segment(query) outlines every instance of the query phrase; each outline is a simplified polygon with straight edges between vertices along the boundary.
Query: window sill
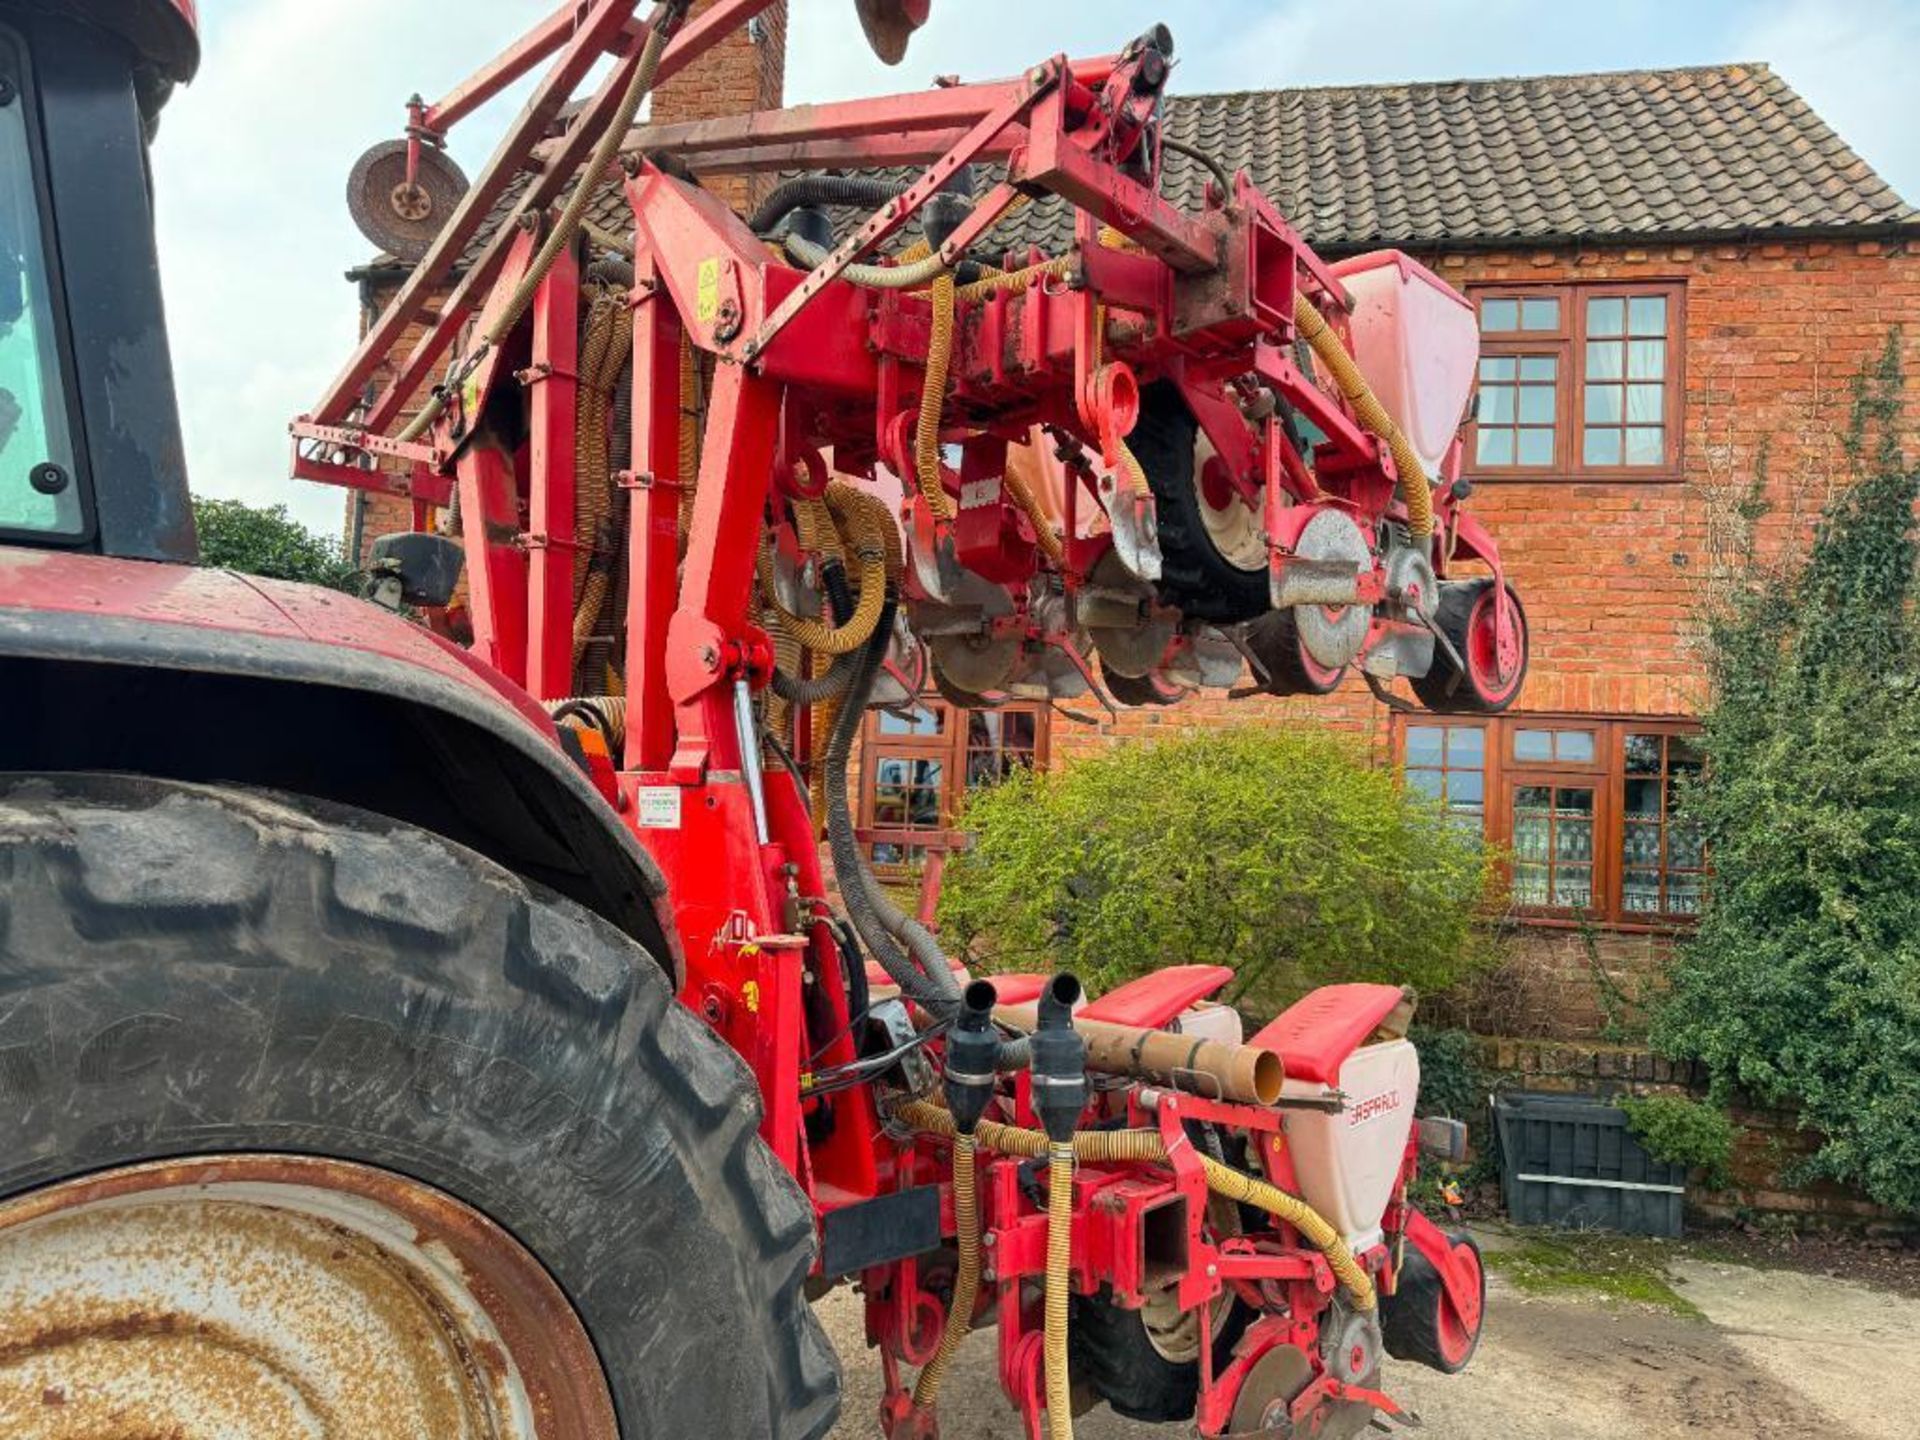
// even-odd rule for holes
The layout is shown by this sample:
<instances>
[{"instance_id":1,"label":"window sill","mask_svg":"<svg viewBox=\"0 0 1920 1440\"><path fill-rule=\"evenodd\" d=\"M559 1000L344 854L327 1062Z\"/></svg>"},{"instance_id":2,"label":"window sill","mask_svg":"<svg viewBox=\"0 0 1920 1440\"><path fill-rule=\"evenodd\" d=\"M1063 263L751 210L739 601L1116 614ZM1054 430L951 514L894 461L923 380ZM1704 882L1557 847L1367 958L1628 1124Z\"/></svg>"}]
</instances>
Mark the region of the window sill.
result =
<instances>
[{"instance_id":1,"label":"window sill","mask_svg":"<svg viewBox=\"0 0 1920 1440\"><path fill-rule=\"evenodd\" d=\"M1680 936L1692 932L1698 924L1697 919L1640 920L1634 921L1605 919L1596 917L1578 918L1567 914L1520 909L1506 911L1503 919L1532 928L1569 931L1592 930L1615 934Z\"/></svg>"},{"instance_id":2,"label":"window sill","mask_svg":"<svg viewBox=\"0 0 1920 1440\"><path fill-rule=\"evenodd\" d=\"M1685 483L1685 475L1675 470L1568 473L1557 470L1478 472L1462 469L1462 477L1477 487L1483 485L1541 484L1546 485L1610 485L1623 483L1633 485L1672 485Z\"/></svg>"}]
</instances>

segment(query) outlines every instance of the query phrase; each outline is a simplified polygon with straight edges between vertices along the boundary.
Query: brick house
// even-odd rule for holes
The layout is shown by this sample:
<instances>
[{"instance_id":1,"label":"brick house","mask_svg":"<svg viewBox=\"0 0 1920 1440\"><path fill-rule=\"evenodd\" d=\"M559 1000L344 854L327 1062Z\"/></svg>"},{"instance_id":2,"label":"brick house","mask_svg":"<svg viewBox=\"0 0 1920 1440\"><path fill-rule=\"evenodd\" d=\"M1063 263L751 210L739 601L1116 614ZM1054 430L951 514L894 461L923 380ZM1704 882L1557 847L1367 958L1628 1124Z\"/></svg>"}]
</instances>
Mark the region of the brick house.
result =
<instances>
[{"instance_id":1,"label":"brick house","mask_svg":"<svg viewBox=\"0 0 1920 1440\"><path fill-rule=\"evenodd\" d=\"M872 716L861 758L859 815L879 864L906 867L950 824L963 790L1020 763L1059 765L1105 746L1193 727L1305 716L1350 729L1513 857L1513 913L1522 937L1505 972L1456 1015L1486 1034L1589 1043L1629 1030L1635 998L1699 903L1703 860L1694 841L1666 817L1674 779L1697 763L1689 740L1705 689L1693 628L1701 601L1732 576L1732 505L1765 454L1771 507L1758 542L1766 552L1802 544L1840 472L1850 377L1902 321L1920 320L1920 213L1900 198L1765 64L1695 69L1173 97L1168 122L1173 135L1251 173L1324 255L1406 249L1474 299L1483 333L1477 418L1466 434L1474 510L1497 535L1530 617L1533 664L1519 708L1500 718L1445 719L1388 711L1355 679L1324 700L1232 700L1214 693L1089 724L1022 706L960 714L931 702L910 718ZM655 97L658 123L779 105L785 34L782 8ZM1586 1077L1616 1064L1590 1044L1544 1064ZM1032 243L1060 248L1059 216L1036 204L1021 220ZM365 304L379 304L396 272L378 264L356 272ZM1909 409L1920 418L1920 326L1908 336ZM1197 202L1200 173L1173 158L1168 183ZM358 538L405 521L352 511L348 529ZM1626 1078L1653 1079L1650 1056L1618 1061Z\"/></svg>"}]
</instances>

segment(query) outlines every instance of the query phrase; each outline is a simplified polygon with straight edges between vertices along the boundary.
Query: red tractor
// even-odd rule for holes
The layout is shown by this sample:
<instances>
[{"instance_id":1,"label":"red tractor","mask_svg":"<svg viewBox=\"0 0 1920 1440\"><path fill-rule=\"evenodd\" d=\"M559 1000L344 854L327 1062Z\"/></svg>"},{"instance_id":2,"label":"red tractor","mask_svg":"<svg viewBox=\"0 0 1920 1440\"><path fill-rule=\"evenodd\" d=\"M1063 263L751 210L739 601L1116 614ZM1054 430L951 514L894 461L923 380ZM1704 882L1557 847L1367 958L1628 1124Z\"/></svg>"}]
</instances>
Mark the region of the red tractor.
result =
<instances>
[{"instance_id":1,"label":"red tractor","mask_svg":"<svg viewBox=\"0 0 1920 1440\"><path fill-rule=\"evenodd\" d=\"M770 0L570 2L355 169L355 213L414 271L293 438L296 475L407 498L415 526L373 544L372 600L197 568L153 249L146 152L160 104L198 59L190 0L0 1L0 1288L0 1433L538 1438L824 1435L838 1410L838 1367L808 1301L856 1283L887 1375L883 1433L929 1437L956 1345L975 1324L997 1326L1000 1380L1028 1435L1067 1436L1083 1400L1217 1434L1345 1437L1399 1417L1383 1357L1460 1370L1477 1346L1484 1289L1477 1251L1408 1203L1422 1145L1457 1146L1459 1128L1416 1120L1410 995L1372 984L1317 990L1252 1037L1217 996L1231 972L1183 964L1099 998L1065 975L973 977L873 879L847 807L847 764L863 714L933 690L970 707L1024 697L1164 704L1203 684L1302 694L1405 676L1429 708L1502 709L1525 677L1526 621L1457 473L1476 337L1461 297L1398 253L1325 264L1256 188L1163 132L1173 39L1159 27L1104 57L1046 59L1012 79L636 132L643 98ZM545 77L471 187L440 153L449 124L543 64ZM926 0L860 0L874 48L897 59ZM779 174L752 217L732 214L697 176ZM1034 204L1063 238L1049 253L994 241L996 226Z\"/></svg>"}]
</instances>

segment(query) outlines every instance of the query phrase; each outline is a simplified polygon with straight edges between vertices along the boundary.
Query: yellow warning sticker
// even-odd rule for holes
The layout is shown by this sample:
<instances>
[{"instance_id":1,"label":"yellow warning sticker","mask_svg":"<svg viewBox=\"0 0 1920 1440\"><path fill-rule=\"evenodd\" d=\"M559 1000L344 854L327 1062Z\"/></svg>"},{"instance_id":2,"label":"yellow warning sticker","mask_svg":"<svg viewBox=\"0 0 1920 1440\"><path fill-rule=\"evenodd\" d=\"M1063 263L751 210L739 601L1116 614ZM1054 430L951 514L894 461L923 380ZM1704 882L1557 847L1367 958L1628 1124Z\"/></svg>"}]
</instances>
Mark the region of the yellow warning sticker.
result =
<instances>
[{"instance_id":1,"label":"yellow warning sticker","mask_svg":"<svg viewBox=\"0 0 1920 1440\"><path fill-rule=\"evenodd\" d=\"M717 316L719 304L720 259L710 258L700 262L697 275L696 320L703 324L712 322Z\"/></svg>"}]
</instances>

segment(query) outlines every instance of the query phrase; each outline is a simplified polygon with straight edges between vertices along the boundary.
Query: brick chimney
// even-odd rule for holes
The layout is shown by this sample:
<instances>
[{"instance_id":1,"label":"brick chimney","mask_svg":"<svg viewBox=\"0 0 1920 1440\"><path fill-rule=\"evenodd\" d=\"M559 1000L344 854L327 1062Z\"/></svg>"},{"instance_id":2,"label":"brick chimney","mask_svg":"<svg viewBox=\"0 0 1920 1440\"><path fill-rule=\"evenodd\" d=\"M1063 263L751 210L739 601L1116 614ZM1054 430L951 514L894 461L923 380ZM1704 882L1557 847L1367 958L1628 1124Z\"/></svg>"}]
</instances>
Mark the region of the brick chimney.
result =
<instances>
[{"instance_id":1,"label":"brick chimney","mask_svg":"<svg viewBox=\"0 0 1920 1440\"><path fill-rule=\"evenodd\" d=\"M788 12L788 0L777 0L748 26L734 31L687 70L657 89L651 100L650 123L667 124L743 114L782 107ZM745 210L770 188L771 177L716 176L706 184L737 210ZM712 8L716 0L696 0L691 19Z\"/></svg>"}]
</instances>

